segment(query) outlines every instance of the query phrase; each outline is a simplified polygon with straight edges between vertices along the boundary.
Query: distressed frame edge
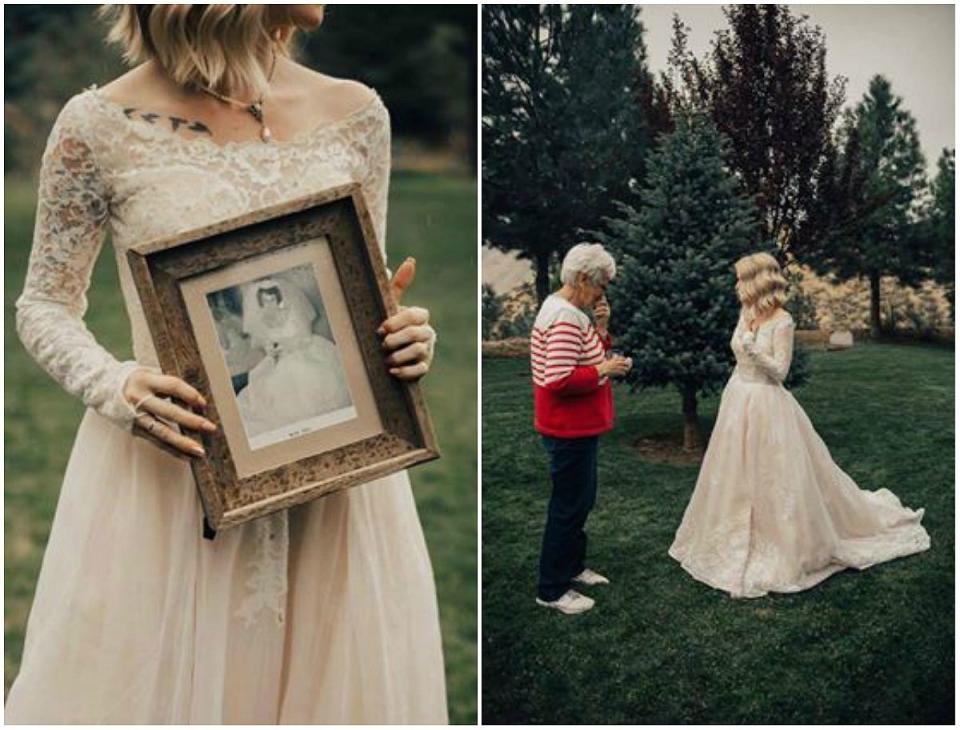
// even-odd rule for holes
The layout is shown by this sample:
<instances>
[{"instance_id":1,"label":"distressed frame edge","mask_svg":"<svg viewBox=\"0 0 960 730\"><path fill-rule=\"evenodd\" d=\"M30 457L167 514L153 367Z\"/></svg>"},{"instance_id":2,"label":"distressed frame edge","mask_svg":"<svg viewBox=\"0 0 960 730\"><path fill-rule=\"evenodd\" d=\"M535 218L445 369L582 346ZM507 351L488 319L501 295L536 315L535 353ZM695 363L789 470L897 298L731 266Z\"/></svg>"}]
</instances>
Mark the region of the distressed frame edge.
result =
<instances>
[{"instance_id":1,"label":"distressed frame edge","mask_svg":"<svg viewBox=\"0 0 960 730\"><path fill-rule=\"evenodd\" d=\"M152 328L153 323L147 313L147 306L159 309L159 300L156 292L154 279L150 272L147 256L133 249L128 249L127 255L132 275L152 340L156 343L156 338ZM204 515L214 529L222 520L225 511L223 500L217 491L209 488L206 481L196 472L200 466L195 459L188 457L181 457L189 459L197 493L203 508ZM154 346L162 373L177 372L179 369L173 347L158 348ZM164 337L169 338L168 326L165 316L155 317L157 326L162 329Z\"/></svg>"},{"instance_id":2,"label":"distressed frame edge","mask_svg":"<svg viewBox=\"0 0 960 730\"><path fill-rule=\"evenodd\" d=\"M249 513L260 511L264 505L276 502L285 502L279 509L289 509L354 487L363 485L396 473L412 466L438 459L441 455L435 449L421 448L414 451L399 454L386 460L325 481L309 483L293 491L277 495L256 503L224 512L220 524L220 528L228 528L247 521Z\"/></svg>"},{"instance_id":3,"label":"distressed frame edge","mask_svg":"<svg viewBox=\"0 0 960 730\"><path fill-rule=\"evenodd\" d=\"M400 309L390 285L389 271L377 238L371 215L359 184L353 184L350 194L371 258L376 257L377 261L373 267L380 289L382 298L386 302L387 316L395 315ZM426 448L436 453L438 459L440 454L431 418L428 412L420 381L406 383L405 394L409 407L415 415L415 421Z\"/></svg>"}]
</instances>

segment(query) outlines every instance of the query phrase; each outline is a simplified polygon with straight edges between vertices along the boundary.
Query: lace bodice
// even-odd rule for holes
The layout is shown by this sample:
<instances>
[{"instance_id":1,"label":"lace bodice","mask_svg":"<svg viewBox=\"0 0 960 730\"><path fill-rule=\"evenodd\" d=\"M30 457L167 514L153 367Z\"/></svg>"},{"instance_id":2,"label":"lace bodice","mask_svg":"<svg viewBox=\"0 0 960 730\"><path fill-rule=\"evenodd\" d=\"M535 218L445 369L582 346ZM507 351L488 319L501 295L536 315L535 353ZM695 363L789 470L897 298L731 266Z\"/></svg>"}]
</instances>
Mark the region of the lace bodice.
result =
<instances>
[{"instance_id":1,"label":"lace bodice","mask_svg":"<svg viewBox=\"0 0 960 730\"><path fill-rule=\"evenodd\" d=\"M788 374L792 359L795 327L794 321L789 313L784 311L760 325L755 333L750 332L746 319L742 314L730 342L737 361L734 373L739 379L748 382L782 384Z\"/></svg>"},{"instance_id":2,"label":"lace bodice","mask_svg":"<svg viewBox=\"0 0 960 730\"><path fill-rule=\"evenodd\" d=\"M138 365L157 367L157 362L124 251L132 244L198 227L330 187L354 181L361 183L382 252L384 248L390 157L389 113L376 94L347 117L302 133L291 140L266 144L258 140L218 144L205 137L182 137L167 128L127 117L122 106L104 97L95 85L69 99L58 115L47 142L41 167L33 245L23 293L16 302L16 327L26 348L42 367L66 389L105 416L130 429L134 412L122 396L122 387L131 370ZM91 273L107 230L111 239L132 332L135 360L120 362L97 343L83 322Z\"/></svg>"}]
</instances>

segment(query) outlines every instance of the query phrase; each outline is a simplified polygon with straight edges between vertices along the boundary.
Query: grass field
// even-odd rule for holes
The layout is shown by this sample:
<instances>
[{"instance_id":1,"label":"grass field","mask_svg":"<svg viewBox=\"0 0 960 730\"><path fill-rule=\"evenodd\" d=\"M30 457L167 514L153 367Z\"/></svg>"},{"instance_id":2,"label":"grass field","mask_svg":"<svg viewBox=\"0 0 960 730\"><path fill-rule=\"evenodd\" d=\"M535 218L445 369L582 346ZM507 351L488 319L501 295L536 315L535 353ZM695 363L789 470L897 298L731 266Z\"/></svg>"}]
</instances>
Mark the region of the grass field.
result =
<instances>
[{"instance_id":1,"label":"grass field","mask_svg":"<svg viewBox=\"0 0 960 730\"><path fill-rule=\"evenodd\" d=\"M439 338L434 370L423 383L444 458L410 472L436 576L444 641L451 722L476 722L476 296L476 184L469 178L430 175L396 174L392 182L387 243L392 263L410 254L418 258L418 275L404 302L430 307ZM23 632L66 461L84 407L65 393L34 364L18 342L13 325L13 303L22 288L34 217L34 188L32 183L7 179L5 186L4 316L5 332L5 689L15 676L22 649ZM100 341L119 357L130 357L129 330L112 256L105 250L97 265L90 294L89 325Z\"/></svg>"},{"instance_id":2,"label":"grass field","mask_svg":"<svg viewBox=\"0 0 960 730\"><path fill-rule=\"evenodd\" d=\"M591 539L588 563L611 578L613 585L584 591L597 599L596 608L580 616L565 616L534 605L538 555L549 491L546 455L533 429L528 366L524 360L483 360L483 457L482 702L484 723L952 723L954 700L954 351L922 346L864 344L845 352L812 354L810 384L794 392L838 463L864 488L890 487L907 506L927 508L924 523L932 538L932 550L859 572L846 571L803 593L737 601L694 580L666 555L697 477L698 466L674 467L643 462L631 445L639 438L669 433L681 427L679 398L669 389L633 394L617 389L618 427L601 439L599 497L587 527ZM701 404L703 426L710 429L720 399L716 395Z\"/></svg>"}]
</instances>

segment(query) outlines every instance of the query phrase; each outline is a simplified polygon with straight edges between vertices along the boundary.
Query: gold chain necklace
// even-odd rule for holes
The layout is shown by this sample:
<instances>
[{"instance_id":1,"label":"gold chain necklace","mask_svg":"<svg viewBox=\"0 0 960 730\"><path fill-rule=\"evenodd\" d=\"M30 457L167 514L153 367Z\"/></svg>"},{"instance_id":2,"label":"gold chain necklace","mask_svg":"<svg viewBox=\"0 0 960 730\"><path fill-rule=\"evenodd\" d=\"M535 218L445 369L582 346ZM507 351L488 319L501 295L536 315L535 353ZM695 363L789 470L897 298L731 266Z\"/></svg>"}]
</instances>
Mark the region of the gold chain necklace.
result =
<instances>
[{"instance_id":1,"label":"gold chain necklace","mask_svg":"<svg viewBox=\"0 0 960 730\"><path fill-rule=\"evenodd\" d=\"M240 101L219 93L209 87L201 86L201 90L224 102L243 109L250 114L261 125L260 138L265 143L271 142L272 136L272 132L266 124L264 119L263 106L264 98L262 92L258 99L250 103ZM277 60L277 55L274 49L272 59L271 69L267 81L268 85L273 77Z\"/></svg>"}]
</instances>

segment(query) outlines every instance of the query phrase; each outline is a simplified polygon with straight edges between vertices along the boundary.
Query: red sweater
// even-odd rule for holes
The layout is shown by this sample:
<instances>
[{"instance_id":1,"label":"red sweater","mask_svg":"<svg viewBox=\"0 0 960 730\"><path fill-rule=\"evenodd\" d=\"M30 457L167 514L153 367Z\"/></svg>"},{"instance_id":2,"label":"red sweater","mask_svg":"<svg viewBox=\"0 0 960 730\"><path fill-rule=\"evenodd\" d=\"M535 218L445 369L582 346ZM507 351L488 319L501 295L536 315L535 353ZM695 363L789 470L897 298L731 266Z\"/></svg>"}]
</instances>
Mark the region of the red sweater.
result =
<instances>
[{"instance_id":1,"label":"red sweater","mask_svg":"<svg viewBox=\"0 0 960 730\"><path fill-rule=\"evenodd\" d=\"M600 377L596 366L604 360L605 354L612 346L609 336L601 339L588 316L568 301L557 295L551 295L544 302L535 321L530 341L532 374L534 387L534 427L541 434L562 438L573 438L597 435L612 430L614 415L612 388L608 377Z\"/></svg>"}]
</instances>

